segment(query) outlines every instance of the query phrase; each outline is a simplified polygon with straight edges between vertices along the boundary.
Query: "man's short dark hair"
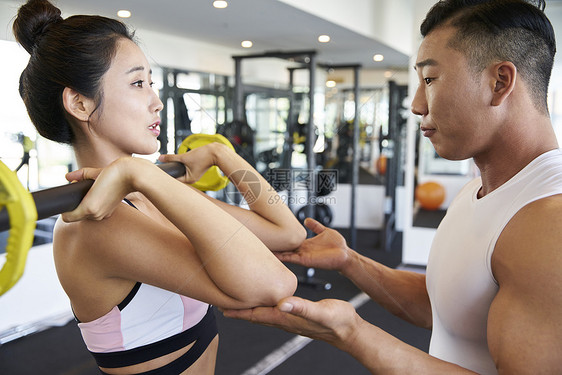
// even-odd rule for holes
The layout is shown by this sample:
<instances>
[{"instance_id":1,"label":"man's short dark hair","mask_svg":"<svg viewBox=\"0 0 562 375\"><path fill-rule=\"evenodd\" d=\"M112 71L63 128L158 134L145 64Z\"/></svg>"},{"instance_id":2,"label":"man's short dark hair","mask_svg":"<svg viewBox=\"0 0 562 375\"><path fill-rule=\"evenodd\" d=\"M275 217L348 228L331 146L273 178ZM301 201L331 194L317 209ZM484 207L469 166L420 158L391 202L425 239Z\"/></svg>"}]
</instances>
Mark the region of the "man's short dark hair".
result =
<instances>
[{"instance_id":1,"label":"man's short dark hair","mask_svg":"<svg viewBox=\"0 0 562 375\"><path fill-rule=\"evenodd\" d=\"M430 32L442 26L454 26L458 31L450 40L448 46L465 54L474 72L481 72L487 65L496 60L512 62L516 67L520 76L526 83L537 108L548 113L547 106L548 87L556 50L554 30L544 11L545 1L503 0L441 0L431 8L420 28L423 37L427 36Z\"/></svg>"}]
</instances>

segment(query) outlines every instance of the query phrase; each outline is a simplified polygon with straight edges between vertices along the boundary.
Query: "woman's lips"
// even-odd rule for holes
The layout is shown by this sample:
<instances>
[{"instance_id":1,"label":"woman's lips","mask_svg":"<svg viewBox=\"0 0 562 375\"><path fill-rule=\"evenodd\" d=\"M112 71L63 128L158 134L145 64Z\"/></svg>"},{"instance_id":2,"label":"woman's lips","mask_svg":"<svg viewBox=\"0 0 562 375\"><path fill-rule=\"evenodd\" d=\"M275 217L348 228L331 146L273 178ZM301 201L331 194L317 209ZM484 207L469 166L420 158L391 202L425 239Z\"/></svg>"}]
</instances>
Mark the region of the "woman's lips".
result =
<instances>
[{"instance_id":1,"label":"woman's lips","mask_svg":"<svg viewBox=\"0 0 562 375\"><path fill-rule=\"evenodd\" d=\"M160 132L159 127L159 122L157 122L149 126L149 130L154 134L157 136L159 136Z\"/></svg>"}]
</instances>

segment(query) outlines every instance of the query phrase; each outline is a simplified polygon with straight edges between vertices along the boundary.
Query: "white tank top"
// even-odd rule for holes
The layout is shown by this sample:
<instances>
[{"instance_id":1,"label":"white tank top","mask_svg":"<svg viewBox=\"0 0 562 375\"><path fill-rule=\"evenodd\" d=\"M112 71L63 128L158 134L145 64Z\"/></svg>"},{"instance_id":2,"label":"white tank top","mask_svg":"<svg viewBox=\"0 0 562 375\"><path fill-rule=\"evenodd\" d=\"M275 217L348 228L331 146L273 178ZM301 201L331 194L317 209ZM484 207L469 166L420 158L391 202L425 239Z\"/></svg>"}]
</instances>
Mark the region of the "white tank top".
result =
<instances>
[{"instance_id":1,"label":"white tank top","mask_svg":"<svg viewBox=\"0 0 562 375\"><path fill-rule=\"evenodd\" d=\"M488 348L487 341L487 320L489 308L498 290L498 285L492 273L491 258L497 239L508 222L520 209L531 202L549 196L562 193L562 150L553 150L539 156L507 182L481 199L476 198L481 186L481 179L477 178L466 185L452 202L436 233L431 249L427 266L426 283L431 303L433 318L433 329L430 345L429 354L446 361L454 363L481 374L498 374Z\"/></svg>"}]
</instances>

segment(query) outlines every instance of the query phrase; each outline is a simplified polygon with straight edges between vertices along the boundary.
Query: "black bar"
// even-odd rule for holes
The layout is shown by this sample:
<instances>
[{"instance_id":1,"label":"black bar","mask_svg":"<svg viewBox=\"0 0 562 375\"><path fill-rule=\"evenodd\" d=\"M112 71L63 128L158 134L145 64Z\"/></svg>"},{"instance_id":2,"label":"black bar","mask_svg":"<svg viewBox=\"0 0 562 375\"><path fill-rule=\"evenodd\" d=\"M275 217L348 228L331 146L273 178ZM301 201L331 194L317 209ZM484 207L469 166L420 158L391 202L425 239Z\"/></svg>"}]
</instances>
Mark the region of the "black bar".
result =
<instances>
[{"instance_id":1,"label":"black bar","mask_svg":"<svg viewBox=\"0 0 562 375\"><path fill-rule=\"evenodd\" d=\"M242 58L246 59L251 58L274 58L287 59L306 56L309 57L314 56L317 52L314 50L304 50L300 51L268 51L263 53L244 55L236 55L232 58Z\"/></svg>"},{"instance_id":2,"label":"black bar","mask_svg":"<svg viewBox=\"0 0 562 375\"><path fill-rule=\"evenodd\" d=\"M340 69L357 69L362 68L362 64L318 64L318 66L326 70L330 70L335 69L333 70Z\"/></svg>"},{"instance_id":3,"label":"black bar","mask_svg":"<svg viewBox=\"0 0 562 375\"><path fill-rule=\"evenodd\" d=\"M186 171L185 165L179 162L171 162L167 163L157 164L160 168L172 177L177 178L182 176L185 175Z\"/></svg>"},{"instance_id":4,"label":"black bar","mask_svg":"<svg viewBox=\"0 0 562 375\"><path fill-rule=\"evenodd\" d=\"M233 108L233 119L236 121L242 121L246 118L245 114L244 91L244 87L242 82L242 78L241 71L242 62L240 57L234 57L235 63L235 82Z\"/></svg>"},{"instance_id":5,"label":"black bar","mask_svg":"<svg viewBox=\"0 0 562 375\"><path fill-rule=\"evenodd\" d=\"M360 140L360 125L359 116L360 112L359 79L359 75L360 65L356 65L353 70L354 74L354 98L355 112L353 124L354 128L353 137L353 149L352 172L351 197L350 236L350 244L352 249L356 249L357 239L356 219L357 195L357 189L359 182L359 172L360 150L359 142Z\"/></svg>"},{"instance_id":6,"label":"black bar","mask_svg":"<svg viewBox=\"0 0 562 375\"><path fill-rule=\"evenodd\" d=\"M309 115L306 134L306 144L308 173L310 178L307 186L308 190L307 194L308 202L306 208L305 207L306 216L317 219L315 215L314 201L315 203L317 195L316 164L316 155L314 152L314 146L316 142L315 121L315 102L316 74L316 57L312 54L309 64ZM310 236L314 236L312 231L308 230Z\"/></svg>"},{"instance_id":7,"label":"black bar","mask_svg":"<svg viewBox=\"0 0 562 375\"><path fill-rule=\"evenodd\" d=\"M32 193L33 200L34 200L38 215L38 220L44 219L57 214L74 210L79 204L93 184L94 180L85 180L79 182L37 191ZM181 163L175 162L159 164L158 166L172 177L176 178L185 174L185 166ZM4 207L0 213L0 231L10 230L9 216L7 211Z\"/></svg>"}]
</instances>

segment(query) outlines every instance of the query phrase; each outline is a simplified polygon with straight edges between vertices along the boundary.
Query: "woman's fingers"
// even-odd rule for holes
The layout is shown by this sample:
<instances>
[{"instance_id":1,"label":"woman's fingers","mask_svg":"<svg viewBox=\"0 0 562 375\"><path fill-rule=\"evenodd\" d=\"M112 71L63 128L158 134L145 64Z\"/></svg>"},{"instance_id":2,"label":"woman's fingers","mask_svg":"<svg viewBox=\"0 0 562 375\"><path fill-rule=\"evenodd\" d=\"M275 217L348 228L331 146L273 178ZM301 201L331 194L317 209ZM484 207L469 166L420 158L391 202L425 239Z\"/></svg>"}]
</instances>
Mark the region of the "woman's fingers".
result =
<instances>
[{"instance_id":1,"label":"woman's fingers","mask_svg":"<svg viewBox=\"0 0 562 375\"><path fill-rule=\"evenodd\" d=\"M159 156L158 159L161 162L171 162L176 161L181 162L181 158L180 155L172 154L163 154Z\"/></svg>"},{"instance_id":2,"label":"woman's fingers","mask_svg":"<svg viewBox=\"0 0 562 375\"><path fill-rule=\"evenodd\" d=\"M82 168L77 170L70 172L65 175L65 177L68 181L72 182L90 179L96 179L103 169L99 168Z\"/></svg>"}]
</instances>

